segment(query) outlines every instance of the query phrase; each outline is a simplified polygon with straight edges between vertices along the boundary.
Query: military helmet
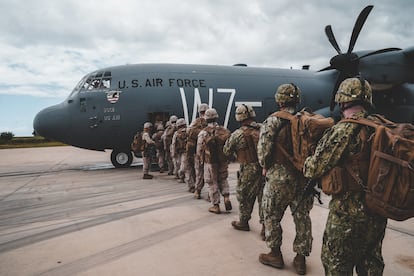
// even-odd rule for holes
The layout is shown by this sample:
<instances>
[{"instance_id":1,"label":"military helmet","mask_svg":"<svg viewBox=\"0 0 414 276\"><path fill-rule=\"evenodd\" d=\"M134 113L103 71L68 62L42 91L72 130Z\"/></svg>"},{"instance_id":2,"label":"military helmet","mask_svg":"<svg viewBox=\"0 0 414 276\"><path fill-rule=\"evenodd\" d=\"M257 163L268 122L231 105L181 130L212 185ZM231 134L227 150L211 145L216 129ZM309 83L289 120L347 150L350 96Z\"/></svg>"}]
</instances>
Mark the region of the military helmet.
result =
<instances>
[{"instance_id":1,"label":"military helmet","mask_svg":"<svg viewBox=\"0 0 414 276\"><path fill-rule=\"evenodd\" d=\"M198 107L198 112L205 112L208 108L209 110L209 108L208 104L204 103L201 103Z\"/></svg>"},{"instance_id":2,"label":"military helmet","mask_svg":"<svg viewBox=\"0 0 414 276\"><path fill-rule=\"evenodd\" d=\"M179 118L175 115L171 115L169 119L170 123L175 123L178 119Z\"/></svg>"},{"instance_id":3,"label":"military helmet","mask_svg":"<svg viewBox=\"0 0 414 276\"><path fill-rule=\"evenodd\" d=\"M292 103L296 104L300 103L301 97L301 92L299 88L294 84L292 83L288 83L290 84L283 84L278 87L276 92L275 95L275 99L276 103Z\"/></svg>"},{"instance_id":4,"label":"military helmet","mask_svg":"<svg viewBox=\"0 0 414 276\"><path fill-rule=\"evenodd\" d=\"M249 105L241 104L243 105L240 105L236 108L235 117L238 122L245 120L249 118L254 118L256 115L254 109Z\"/></svg>"},{"instance_id":5,"label":"military helmet","mask_svg":"<svg viewBox=\"0 0 414 276\"><path fill-rule=\"evenodd\" d=\"M212 108L210 108L206 110L205 113L205 117L207 120L212 119L217 119L219 117L217 112L216 109Z\"/></svg>"},{"instance_id":6,"label":"military helmet","mask_svg":"<svg viewBox=\"0 0 414 276\"><path fill-rule=\"evenodd\" d=\"M360 101L372 105L372 90L370 84L365 80L361 78L353 77L355 78L348 78L342 81L335 96L335 103L345 103L349 102Z\"/></svg>"},{"instance_id":7,"label":"military helmet","mask_svg":"<svg viewBox=\"0 0 414 276\"><path fill-rule=\"evenodd\" d=\"M187 125L186 124L186 122L184 118L181 118L177 120L176 125L178 127Z\"/></svg>"},{"instance_id":8,"label":"military helmet","mask_svg":"<svg viewBox=\"0 0 414 276\"><path fill-rule=\"evenodd\" d=\"M152 127L154 125L150 122L145 122L144 125L144 129L147 129Z\"/></svg>"}]
</instances>

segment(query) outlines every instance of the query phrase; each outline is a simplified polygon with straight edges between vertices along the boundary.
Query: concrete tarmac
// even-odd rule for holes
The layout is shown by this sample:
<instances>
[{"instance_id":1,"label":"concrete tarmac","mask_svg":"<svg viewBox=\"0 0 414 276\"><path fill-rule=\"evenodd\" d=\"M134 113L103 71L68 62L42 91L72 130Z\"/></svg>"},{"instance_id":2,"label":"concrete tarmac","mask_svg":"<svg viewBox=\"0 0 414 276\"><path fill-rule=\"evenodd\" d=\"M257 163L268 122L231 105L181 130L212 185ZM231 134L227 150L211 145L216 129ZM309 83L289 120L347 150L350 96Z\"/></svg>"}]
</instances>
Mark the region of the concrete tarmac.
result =
<instances>
[{"instance_id":1,"label":"concrete tarmac","mask_svg":"<svg viewBox=\"0 0 414 276\"><path fill-rule=\"evenodd\" d=\"M291 250L295 232L292 217L288 208L283 219L283 242L282 249L286 268L280 270L261 264L258 260L259 253L267 253L269 250L259 236L261 226L258 221L257 205L250 222L251 232L235 231L230 224L232 220L238 220L238 205L235 193L237 164L231 164L229 179L233 208L232 212L215 215L207 211L210 205L207 201L194 199L185 186L164 173L152 172L156 176L151 180L142 180L142 169L137 158L133 167L126 169L114 169L110 163L110 152L98 152L69 147L40 148L0 150L0 275L208 275L296 275L292 263L295 253ZM383 245L385 268L384 275L414 275L414 218L403 222L389 221ZM323 206L316 204L311 212L314 242L312 254L307 260L308 275L324 275L320 257L322 237L328 211L329 197L323 196ZM207 191L205 186L202 196L206 197Z\"/></svg>"}]
</instances>

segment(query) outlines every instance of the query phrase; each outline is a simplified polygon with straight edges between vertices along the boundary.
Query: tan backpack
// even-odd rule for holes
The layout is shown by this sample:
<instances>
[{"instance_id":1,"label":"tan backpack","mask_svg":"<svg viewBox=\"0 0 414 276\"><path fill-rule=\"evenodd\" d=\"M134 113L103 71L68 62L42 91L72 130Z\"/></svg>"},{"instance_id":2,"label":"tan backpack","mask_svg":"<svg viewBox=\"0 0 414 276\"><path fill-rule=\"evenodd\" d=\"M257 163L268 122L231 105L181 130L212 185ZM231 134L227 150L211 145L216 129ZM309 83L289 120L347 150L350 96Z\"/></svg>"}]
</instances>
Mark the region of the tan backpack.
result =
<instances>
[{"instance_id":1,"label":"tan backpack","mask_svg":"<svg viewBox=\"0 0 414 276\"><path fill-rule=\"evenodd\" d=\"M208 163L224 163L228 161L227 156L223 153L223 149L225 142L231 134L229 130L221 126L208 126L204 129L208 134L205 139L205 150L204 161Z\"/></svg>"},{"instance_id":2,"label":"tan backpack","mask_svg":"<svg viewBox=\"0 0 414 276\"><path fill-rule=\"evenodd\" d=\"M364 187L366 192L366 204L369 209L380 215L394 220L401 221L414 217L414 125L406 123L398 124L390 121L379 115L371 115L377 118L378 123L365 118L355 119L345 119L340 122L352 122L369 126L375 128L375 133L372 139L369 169L367 187Z\"/></svg>"},{"instance_id":3,"label":"tan backpack","mask_svg":"<svg viewBox=\"0 0 414 276\"><path fill-rule=\"evenodd\" d=\"M326 118L322 115L313 113L305 109L303 109L294 115L286 111L277 111L271 115L284 119L289 120L291 125L291 130L293 154L292 156L281 148L283 154L297 170L302 171L305 159L314 153L318 142L323 135L324 131L334 125L334 120L331 118Z\"/></svg>"},{"instance_id":4,"label":"tan backpack","mask_svg":"<svg viewBox=\"0 0 414 276\"><path fill-rule=\"evenodd\" d=\"M135 153L137 154L143 151L144 149L144 143L142 137L142 132L138 131L135 135L131 144L131 150Z\"/></svg>"}]
</instances>

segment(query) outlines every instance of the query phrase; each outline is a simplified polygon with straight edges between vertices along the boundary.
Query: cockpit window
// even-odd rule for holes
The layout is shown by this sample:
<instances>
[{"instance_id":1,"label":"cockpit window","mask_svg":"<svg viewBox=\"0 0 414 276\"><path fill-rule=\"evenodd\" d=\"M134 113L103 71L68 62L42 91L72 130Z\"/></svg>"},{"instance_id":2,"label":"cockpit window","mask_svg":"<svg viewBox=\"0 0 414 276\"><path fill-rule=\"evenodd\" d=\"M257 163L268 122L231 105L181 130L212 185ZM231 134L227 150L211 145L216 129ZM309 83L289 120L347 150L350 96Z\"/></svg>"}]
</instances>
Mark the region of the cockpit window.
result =
<instances>
[{"instance_id":1,"label":"cockpit window","mask_svg":"<svg viewBox=\"0 0 414 276\"><path fill-rule=\"evenodd\" d=\"M79 82L75 87L71 93L68 98L70 98L74 95L80 91L80 92L91 91L91 92L96 91L100 91L108 89L111 87L111 79L112 79L110 71L98 71L85 76Z\"/></svg>"},{"instance_id":2,"label":"cockpit window","mask_svg":"<svg viewBox=\"0 0 414 276\"><path fill-rule=\"evenodd\" d=\"M84 90L92 90L109 89L111 85L111 72L107 71L104 72L100 71L101 72L91 73L83 84L81 89Z\"/></svg>"}]
</instances>

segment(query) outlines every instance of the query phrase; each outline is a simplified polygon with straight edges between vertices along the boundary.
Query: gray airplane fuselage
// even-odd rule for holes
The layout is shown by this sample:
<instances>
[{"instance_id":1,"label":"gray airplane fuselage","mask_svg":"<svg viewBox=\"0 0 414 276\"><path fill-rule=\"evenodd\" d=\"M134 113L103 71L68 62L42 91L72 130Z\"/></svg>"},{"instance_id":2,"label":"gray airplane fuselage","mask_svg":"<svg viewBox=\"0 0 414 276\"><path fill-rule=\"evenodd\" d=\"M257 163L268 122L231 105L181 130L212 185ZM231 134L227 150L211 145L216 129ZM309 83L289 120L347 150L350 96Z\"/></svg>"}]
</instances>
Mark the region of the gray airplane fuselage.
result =
<instances>
[{"instance_id":1,"label":"gray airplane fuselage","mask_svg":"<svg viewBox=\"0 0 414 276\"><path fill-rule=\"evenodd\" d=\"M142 64L120 66L107 68L99 71L111 73L111 84L109 88L86 89L77 87L65 101L57 105L42 110L36 117L34 121L34 128L40 135L76 146L88 149L99 150L129 147L133 135L147 121L154 120L152 114L176 115L185 118L188 124L197 116L196 110L197 104L204 102L217 109L220 123L234 129L237 125L234 119L234 106L244 102L252 104L255 109L258 121L263 121L270 113L275 111L276 107L274 96L275 91L279 84L293 82L302 90L302 104L317 110L329 105L331 89L336 75L332 72L318 73L302 70L251 68L240 66L170 65ZM119 98L110 100L111 93L118 93Z\"/></svg>"},{"instance_id":2,"label":"gray airplane fuselage","mask_svg":"<svg viewBox=\"0 0 414 276\"><path fill-rule=\"evenodd\" d=\"M233 130L239 126L234 117L235 106L245 103L252 105L257 115L256 120L260 122L277 109L274 97L277 87L284 83L294 83L301 89L301 100L300 107L310 107L313 111L330 116L329 106L335 81L339 73L335 70L320 72L305 70L296 70L239 66L192 65L177 64L137 64L104 68L87 75L83 78L64 102L47 108L39 112L34 119L34 128L36 133L44 137L82 148L94 150L114 149L114 166L125 161L115 156L119 153L126 153L131 162L130 145L135 133L142 128L144 122L167 121L170 115L176 115L183 118L189 123L197 116L197 106L201 103L207 103L212 107L216 108L219 114L219 123ZM405 94L413 95L412 85L406 89ZM410 106L412 113L412 102Z\"/></svg>"}]
</instances>

